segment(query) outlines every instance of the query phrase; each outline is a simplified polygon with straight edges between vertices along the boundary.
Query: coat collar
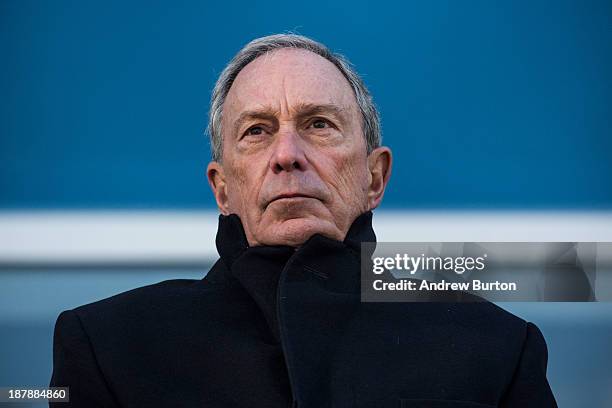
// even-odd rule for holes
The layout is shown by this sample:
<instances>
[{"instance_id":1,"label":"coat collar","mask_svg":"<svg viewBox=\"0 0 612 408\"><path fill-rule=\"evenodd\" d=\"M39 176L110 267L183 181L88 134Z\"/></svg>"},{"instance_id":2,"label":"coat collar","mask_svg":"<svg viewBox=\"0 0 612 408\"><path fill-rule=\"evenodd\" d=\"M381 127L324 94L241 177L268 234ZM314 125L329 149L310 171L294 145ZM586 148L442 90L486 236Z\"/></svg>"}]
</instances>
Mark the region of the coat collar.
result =
<instances>
[{"instance_id":1,"label":"coat collar","mask_svg":"<svg viewBox=\"0 0 612 408\"><path fill-rule=\"evenodd\" d=\"M275 249L281 252L295 252L294 248L286 246L282 246L250 247L248 243L242 223L238 215L232 214L226 216L220 213L219 218L218 230L216 237L216 247L221 258L228 268L231 268L233 264L246 250L256 248L259 250L266 248ZM342 243L352 250L359 254L361 250L361 242L376 242L376 236L372 227L372 211L367 211L356 218L351 225L345 238ZM315 234L302 245L307 246L314 241L320 241L320 239L331 241L340 242L324 237L319 234Z\"/></svg>"},{"instance_id":2,"label":"coat collar","mask_svg":"<svg viewBox=\"0 0 612 408\"><path fill-rule=\"evenodd\" d=\"M297 249L289 246L249 246L240 218L235 214L219 216L219 224L216 240L217 248L221 258L205 278L209 283L226 282L233 286L241 287L255 303L264 316L272 334L272 342L280 341L277 309L277 298L281 274L290 264L293 274L303 271L316 275L323 282L327 291L358 294L360 289L360 259L362 242L376 242L376 237L372 228L372 212L368 211L355 219L342 242L325 237L316 233ZM301 279L298 275L289 279Z\"/></svg>"}]
</instances>

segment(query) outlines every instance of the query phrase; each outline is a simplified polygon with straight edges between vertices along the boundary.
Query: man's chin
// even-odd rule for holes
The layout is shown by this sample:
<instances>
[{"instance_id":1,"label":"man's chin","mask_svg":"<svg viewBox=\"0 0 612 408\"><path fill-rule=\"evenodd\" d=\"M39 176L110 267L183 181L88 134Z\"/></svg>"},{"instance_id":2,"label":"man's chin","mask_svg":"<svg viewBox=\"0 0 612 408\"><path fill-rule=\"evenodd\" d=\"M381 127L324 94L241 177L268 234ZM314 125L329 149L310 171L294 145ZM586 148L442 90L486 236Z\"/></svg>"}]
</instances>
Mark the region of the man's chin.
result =
<instances>
[{"instance_id":1,"label":"man's chin","mask_svg":"<svg viewBox=\"0 0 612 408\"><path fill-rule=\"evenodd\" d=\"M336 240L342 240L341 232L337 228L333 222L312 216L307 216L281 220L278 220L267 225L262 225L265 231L262 231L262 237L261 242L265 245L284 245L296 247L300 246L315 234L320 234Z\"/></svg>"}]
</instances>

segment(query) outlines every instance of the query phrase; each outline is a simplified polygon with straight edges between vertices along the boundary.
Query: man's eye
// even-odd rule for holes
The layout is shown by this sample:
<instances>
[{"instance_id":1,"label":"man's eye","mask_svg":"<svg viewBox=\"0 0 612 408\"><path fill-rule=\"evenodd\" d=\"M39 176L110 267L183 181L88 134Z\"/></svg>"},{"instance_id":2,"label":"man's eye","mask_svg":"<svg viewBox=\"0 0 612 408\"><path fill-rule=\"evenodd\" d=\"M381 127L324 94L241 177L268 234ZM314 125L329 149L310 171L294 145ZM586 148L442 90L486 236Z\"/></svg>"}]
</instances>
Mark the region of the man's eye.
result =
<instances>
[{"instance_id":1,"label":"man's eye","mask_svg":"<svg viewBox=\"0 0 612 408\"><path fill-rule=\"evenodd\" d=\"M325 120L319 119L317 119L312 122L313 129L314 128L319 129L323 129L329 126L329 125Z\"/></svg>"},{"instance_id":2,"label":"man's eye","mask_svg":"<svg viewBox=\"0 0 612 408\"><path fill-rule=\"evenodd\" d=\"M262 127L258 126L256 126L249 128L245 133L245 135L255 135L255 136L263 134L264 131Z\"/></svg>"}]
</instances>

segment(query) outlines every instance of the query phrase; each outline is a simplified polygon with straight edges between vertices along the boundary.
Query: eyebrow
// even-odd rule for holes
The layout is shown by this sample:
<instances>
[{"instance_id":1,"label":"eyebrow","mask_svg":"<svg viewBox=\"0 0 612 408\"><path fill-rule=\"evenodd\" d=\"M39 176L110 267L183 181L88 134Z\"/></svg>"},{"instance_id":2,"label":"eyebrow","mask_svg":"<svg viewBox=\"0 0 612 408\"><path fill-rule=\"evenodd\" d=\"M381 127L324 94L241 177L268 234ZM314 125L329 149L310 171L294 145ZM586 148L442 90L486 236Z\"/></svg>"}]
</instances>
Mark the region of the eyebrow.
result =
<instances>
[{"instance_id":1,"label":"eyebrow","mask_svg":"<svg viewBox=\"0 0 612 408\"><path fill-rule=\"evenodd\" d=\"M344 113L346 109L337 105L333 104L314 104L306 103L304 104L299 104L297 109L295 109L297 112L297 117L299 120L307 117L314 116L318 114L330 114L336 117L341 120L344 120Z\"/></svg>"},{"instance_id":2,"label":"eyebrow","mask_svg":"<svg viewBox=\"0 0 612 408\"><path fill-rule=\"evenodd\" d=\"M292 110L296 112L296 117L298 121L300 121L308 117L323 114L329 114L337 118L340 122L345 123L346 119L345 113L347 109L334 104L323 104L301 103L292 109ZM277 121L277 116L281 113L277 110L270 107L264 107L260 109L244 111L238 117L233 126L234 130L233 134L236 135L244 122L254 119L260 119L273 121Z\"/></svg>"},{"instance_id":3,"label":"eyebrow","mask_svg":"<svg viewBox=\"0 0 612 408\"><path fill-rule=\"evenodd\" d=\"M245 121L256 119L260 119L274 121L279 113L278 111L269 107L263 107L265 108L255 110L251 110L242 112L234 123L233 128L233 135L237 135L240 128Z\"/></svg>"}]
</instances>

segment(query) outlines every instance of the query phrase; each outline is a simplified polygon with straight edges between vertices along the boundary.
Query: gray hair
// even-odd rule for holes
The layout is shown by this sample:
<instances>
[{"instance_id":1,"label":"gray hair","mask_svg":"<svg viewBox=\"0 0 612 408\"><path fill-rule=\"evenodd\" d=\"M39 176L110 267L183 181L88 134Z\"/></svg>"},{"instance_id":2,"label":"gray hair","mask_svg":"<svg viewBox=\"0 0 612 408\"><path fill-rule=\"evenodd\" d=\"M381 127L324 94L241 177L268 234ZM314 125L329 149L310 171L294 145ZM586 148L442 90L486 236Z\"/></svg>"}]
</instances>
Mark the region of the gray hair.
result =
<instances>
[{"instance_id":1,"label":"gray hair","mask_svg":"<svg viewBox=\"0 0 612 408\"><path fill-rule=\"evenodd\" d=\"M211 148L213 160L221 161L222 155L222 131L221 127L223 106L228 93L236 77L245 66L260 56L269 52L284 48L304 49L314 53L333 63L340 71L348 81L354 93L362 118L362 127L367 147L368 154L374 149L381 145L381 134L379 114L368 90L363 81L346 58L329 50L326 46L307 37L295 34L276 34L255 39L243 47L233 58L222 72L217 81L212 92L207 131L210 137Z\"/></svg>"}]
</instances>

